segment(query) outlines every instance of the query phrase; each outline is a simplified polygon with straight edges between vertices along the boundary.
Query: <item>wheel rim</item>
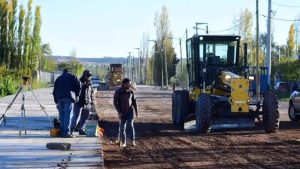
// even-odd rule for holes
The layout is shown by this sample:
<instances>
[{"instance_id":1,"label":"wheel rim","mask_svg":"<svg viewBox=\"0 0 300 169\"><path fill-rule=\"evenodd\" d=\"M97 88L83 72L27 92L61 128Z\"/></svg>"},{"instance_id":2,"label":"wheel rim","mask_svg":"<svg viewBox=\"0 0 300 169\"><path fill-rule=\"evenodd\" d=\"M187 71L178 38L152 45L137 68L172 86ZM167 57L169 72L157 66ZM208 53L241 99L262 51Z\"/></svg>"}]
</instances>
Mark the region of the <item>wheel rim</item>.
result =
<instances>
[{"instance_id":1,"label":"wheel rim","mask_svg":"<svg viewBox=\"0 0 300 169\"><path fill-rule=\"evenodd\" d=\"M292 119L295 119L295 114L294 107L292 106L290 106L289 114Z\"/></svg>"}]
</instances>

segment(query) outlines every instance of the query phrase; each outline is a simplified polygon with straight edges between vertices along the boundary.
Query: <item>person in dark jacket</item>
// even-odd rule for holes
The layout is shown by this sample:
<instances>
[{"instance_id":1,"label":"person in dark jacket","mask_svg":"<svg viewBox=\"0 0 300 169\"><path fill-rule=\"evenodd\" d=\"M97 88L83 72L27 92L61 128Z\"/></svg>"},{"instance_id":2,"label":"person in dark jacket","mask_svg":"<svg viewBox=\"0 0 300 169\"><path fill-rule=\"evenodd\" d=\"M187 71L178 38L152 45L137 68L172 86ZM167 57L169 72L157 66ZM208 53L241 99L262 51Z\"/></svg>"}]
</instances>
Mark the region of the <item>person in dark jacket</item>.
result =
<instances>
[{"instance_id":1,"label":"person in dark jacket","mask_svg":"<svg viewBox=\"0 0 300 169\"><path fill-rule=\"evenodd\" d=\"M55 81L53 93L54 100L57 106L57 108L59 112L59 118L61 123L60 126L60 134L62 137L66 137L70 138L74 137L70 132L70 118L72 115L74 102L77 102L80 90L80 83L77 77L69 72L67 71L69 70L65 69L62 75L58 77Z\"/></svg>"},{"instance_id":2,"label":"person in dark jacket","mask_svg":"<svg viewBox=\"0 0 300 169\"><path fill-rule=\"evenodd\" d=\"M119 145L122 147L126 147L126 123L130 125L129 126L132 132L131 135L132 145L135 146L135 133L133 121L134 117L133 108L135 111L135 113L138 118L138 110L136 101L133 90L130 88L131 84L131 82L128 78L124 78L122 82L122 86L118 89L115 91L114 98L113 102L116 109L117 110L120 121L119 126L119 132L121 144Z\"/></svg>"},{"instance_id":3,"label":"person in dark jacket","mask_svg":"<svg viewBox=\"0 0 300 169\"><path fill-rule=\"evenodd\" d=\"M79 101L74 105L73 114L71 125L71 130L72 132L78 129L79 133L79 135L85 135L84 128L85 121L88 119L90 113L91 107L92 103L93 105L94 97L93 90L91 84L91 79L92 75L89 70L84 70L84 71L81 78L80 77L81 87L82 85L79 97Z\"/></svg>"}]
</instances>

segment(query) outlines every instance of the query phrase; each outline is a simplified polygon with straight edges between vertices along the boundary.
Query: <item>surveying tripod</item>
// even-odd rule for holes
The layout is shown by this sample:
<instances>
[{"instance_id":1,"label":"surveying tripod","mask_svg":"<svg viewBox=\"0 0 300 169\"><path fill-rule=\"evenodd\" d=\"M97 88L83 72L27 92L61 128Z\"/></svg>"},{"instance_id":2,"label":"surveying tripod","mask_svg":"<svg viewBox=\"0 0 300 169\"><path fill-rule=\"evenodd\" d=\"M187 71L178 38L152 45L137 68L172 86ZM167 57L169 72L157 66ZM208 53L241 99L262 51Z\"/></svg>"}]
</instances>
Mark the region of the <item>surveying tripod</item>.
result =
<instances>
[{"instance_id":1,"label":"surveying tripod","mask_svg":"<svg viewBox=\"0 0 300 169\"><path fill-rule=\"evenodd\" d=\"M45 114L51 125L52 127L53 125L46 111L45 112L45 108L40 102L33 91L32 88L28 82L29 77L25 77L27 76L23 77L22 78L23 82L22 83L16 94L11 102L7 107L4 114L3 114L0 119L0 123L1 125L3 121L5 126L6 124L6 115L8 111L12 106L19 94L22 93L22 97L21 112L21 116L19 132L19 136L21 136L22 132L22 129L24 129L25 136L27 134L26 125L27 121L26 116L26 111L25 106L26 100L26 96L27 86L31 92Z\"/></svg>"}]
</instances>

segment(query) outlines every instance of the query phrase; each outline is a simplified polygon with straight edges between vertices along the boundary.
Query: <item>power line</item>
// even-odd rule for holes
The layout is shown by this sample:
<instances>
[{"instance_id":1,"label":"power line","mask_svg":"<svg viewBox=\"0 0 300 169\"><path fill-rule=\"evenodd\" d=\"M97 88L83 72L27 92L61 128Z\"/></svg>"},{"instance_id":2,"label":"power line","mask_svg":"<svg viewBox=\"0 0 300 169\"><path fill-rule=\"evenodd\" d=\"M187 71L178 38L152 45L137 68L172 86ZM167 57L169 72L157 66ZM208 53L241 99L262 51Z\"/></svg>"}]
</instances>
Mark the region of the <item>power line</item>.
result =
<instances>
[{"instance_id":1,"label":"power line","mask_svg":"<svg viewBox=\"0 0 300 169\"><path fill-rule=\"evenodd\" d=\"M242 24L246 22L247 21L242 21L244 22L241 22L229 28L222 30L212 31L208 31L211 33L217 33L224 32L235 29L236 28L242 25ZM252 18L254 15L256 14L252 14Z\"/></svg>"},{"instance_id":2,"label":"power line","mask_svg":"<svg viewBox=\"0 0 300 169\"><path fill-rule=\"evenodd\" d=\"M300 6L298 5L288 5L274 1L273 0L273 4L275 4L279 6L291 8L300 8Z\"/></svg>"},{"instance_id":3,"label":"power line","mask_svg":"<svg viewBox=\"0 0 300 169\"><path fill-rule=\"evenodd\" d=\"M284 21L288 21L291 22L289 21L295 22L300 21L300 19L291 19L277 18L272 17L270 18L274 20ZM264 17L267 18L268 18L268 17L262 14L259 15Z\"/></svg>"}]
</instances>

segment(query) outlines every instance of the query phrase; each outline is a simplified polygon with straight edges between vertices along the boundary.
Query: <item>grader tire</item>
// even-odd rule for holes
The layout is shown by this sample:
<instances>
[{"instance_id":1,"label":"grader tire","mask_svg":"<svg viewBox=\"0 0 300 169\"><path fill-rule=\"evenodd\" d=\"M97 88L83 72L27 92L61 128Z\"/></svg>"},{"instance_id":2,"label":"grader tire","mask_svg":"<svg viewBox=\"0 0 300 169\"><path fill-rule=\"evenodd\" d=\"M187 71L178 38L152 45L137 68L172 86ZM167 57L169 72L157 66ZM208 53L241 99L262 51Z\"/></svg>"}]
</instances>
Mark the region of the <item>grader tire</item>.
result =
<instances>
[{"instance_id":1,"label":"grader tire","mask_svg":"<svg viewBox=\"0 0 300 169\"><path fill-rule=\"evenodd\" d=\"M177 119L177 115L176 117L177 113L177 108L178 110L177 105L177 95L179 91L177 90L173 92L172 97L172 121L175 126Z\"/></svg>"},{"instance_id":2,"label":"grader tire","mask_svg":"<svg viewBox=\"0 0 300 169\"><path fill-rule=\"evenodd\" d=\"M279 127L279 116L278 99L277 97L273 92L269 91L264 95L263 108L264 110L263 119L265 127L265 132L268 133L275 133L278 131Z\"/></svg>"},{"instance_id":3,"label":"grader tire","mask_svg":"<svg viewBox=\"0 0 300 169\"><path fill-rule=\"evenodd\" d=\"M202 133L206 133L210 132L212 123L212 109L214 105L211 99L209 94L201 94L198 98L196 104L195 114L196 118L196 126L197 132Z\"/></svg>"}]
</instances>

